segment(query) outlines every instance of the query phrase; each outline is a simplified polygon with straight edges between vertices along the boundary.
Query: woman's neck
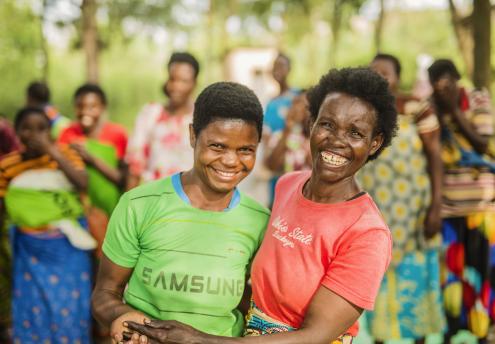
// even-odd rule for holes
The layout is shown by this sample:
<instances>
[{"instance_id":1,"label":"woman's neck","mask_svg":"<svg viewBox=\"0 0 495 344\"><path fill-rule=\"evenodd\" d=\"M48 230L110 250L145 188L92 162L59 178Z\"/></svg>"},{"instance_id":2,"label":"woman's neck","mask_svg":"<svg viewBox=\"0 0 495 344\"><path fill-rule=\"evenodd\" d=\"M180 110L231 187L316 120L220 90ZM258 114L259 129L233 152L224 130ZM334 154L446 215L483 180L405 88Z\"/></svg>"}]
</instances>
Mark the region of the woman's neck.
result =
<instances>
[{"instance_id":1,"label":"woman's neck","mask_svg":"<svg viewBox=\"0 0 495 344\"><path fill-rule=\"evenodd\" d=\"M189 114L193 112L193 103L190 99L188 101L182 104L174 104L170 102L165 106L165 108L170 115L185 115Z\"/></svg>"},{"instance_id":2,"label":"woman's neck","mask_svg":"<svg viewBox=\"0 0 495 344\"><path fill-rule=\"evenodd\" d=\"M84 127L82 127L83 129L84 135L89 138L97 139L99 136L105 121L103 119L99 119L95 125L95 126L87 130L86 131Z\"/></svg>"},{"instance_id":3,"label":"woman's neck","mask_svg":"<svg viewBox=\"0 0 495 344\"><path fill-rule=\"evenodd\" d=\"M346 201L352 198L361 191L354 178L354 176L333 183L326 182L320 179L313 174L303 188L303 196L307 199L316 203L332 204Z\"/></svg>"},{"instance_id":4,"label":"woman's neck","mask_svg":"<svg viewBox=\"0 0 495 344\"><path fill-rule=\"evenodd\" d=\"M281 95L288 91L290 88L287 82L288 81L284 81L280 83L279 84L279 95Z\"/></svg>"},{"instance_id":5,"label":"woman's neck","mask_svg":"<svg viewBox=\"0 0 495 344\"><path fill-rule=\"evenodd\" d=\"M205 210L214 211L222 211L228 207L232 198L234 190L224 193L217 192L208 187L194 171L194 169L181 174L181 181L183 189L190 201L193 207Z\"/></svg>"}]
</instances>

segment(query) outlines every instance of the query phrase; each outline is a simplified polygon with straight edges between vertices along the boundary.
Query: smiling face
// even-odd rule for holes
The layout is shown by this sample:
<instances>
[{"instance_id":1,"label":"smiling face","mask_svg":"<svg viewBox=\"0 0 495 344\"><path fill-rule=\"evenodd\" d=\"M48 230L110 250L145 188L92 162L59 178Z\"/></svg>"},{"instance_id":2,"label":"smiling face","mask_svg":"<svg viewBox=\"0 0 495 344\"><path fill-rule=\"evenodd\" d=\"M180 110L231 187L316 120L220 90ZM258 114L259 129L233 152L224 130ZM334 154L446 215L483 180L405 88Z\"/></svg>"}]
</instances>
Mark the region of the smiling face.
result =
<instances>
[{"instance_id":1,"label":"smiling face","mask_svg":"<svg viewBox=\"0 0 495 344\"><path fill-rule=\"evenodd\" d=\"M75 108L76 116L81 126L86 133L91 132L97 125L101 117L105 110L105 105L101 98L98 94L94 93L86 93L82 94L75 99Z\"/></svg>"},{"instance_id":2,"label":"smiling face","mask_svg":"<svg viewBox=\"0 0 495 344\"><path fill-rule=\"evenodd\" d=\"M239 119L219 119L210 123L195 137L192 127L190 128L191 144L194 149L194 172L207 189L215 193L227 193L232 191L250 172L254 166L256 158L256 151L259 139L259 134L255 125Z\"/></svg>"},{"instance_id":3,"label":"smiling face","mask_svg":"<svg viewBox=\"0 0 495 344\"><path fill-rule=\"evenodd\" d=\"M369 156L375 153L383 143L383 136L375 134L376 116L376 111L369 103L344 93L330 93L326 97L319 109L318 117L312 127L310 140L313 163L313 176L327 183L334 183L352 181L354 175L366 162Z\"/></svg>"}]
</instances>

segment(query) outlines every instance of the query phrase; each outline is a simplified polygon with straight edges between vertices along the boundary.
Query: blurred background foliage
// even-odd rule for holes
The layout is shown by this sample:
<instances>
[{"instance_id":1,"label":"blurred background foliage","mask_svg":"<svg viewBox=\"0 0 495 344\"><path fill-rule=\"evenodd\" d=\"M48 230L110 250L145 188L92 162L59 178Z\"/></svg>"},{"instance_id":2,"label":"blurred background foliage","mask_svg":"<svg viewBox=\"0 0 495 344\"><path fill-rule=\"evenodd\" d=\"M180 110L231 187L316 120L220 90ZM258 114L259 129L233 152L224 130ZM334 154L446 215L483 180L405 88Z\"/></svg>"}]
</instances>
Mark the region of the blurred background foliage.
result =
<instances>
[{"instance_id":1,"label":"blurred background foliage","mask_svg":"<svg viewBox=\"0 0 495 344\"><path fill-rule=\"evenodd\" d=\"M490 25L493 14L493 4L488 0L447 0L425 1L385 0L168 0L1 0L0 8L0 113L11 118L24 101L24 91L29 82L42 79L47 81L52 90L52 101L65 114L72 117L72 95L77 86L88 80L101 83L109 97L109 114L112 119L130 127L139 108L148 101L162 101L161 86L166 77L165 63L173 50L188 50L197 56L202 66L198 91L207 84L225 78L223 65L225 56L236 47L275 47L287 53L292 59L293 68L290 78L293 85L306 87L316 82L321 75L332 67L366 65L377 51L396 54L403 64L402 88L407 91L414 85L417 72L417 55L427 54L435 58L448 57L453 59L463 74L463 82L469 86L481 67L488 80L481 80L489 87L494 73L491 61L494 54L489 44L494 36ZM488 6L488 25L483 22L488 35L488 45L484 36L481 53L488 62L473 58L475 23L480 21L473 16L475 6Z\"/></svg>"}]
</instances>

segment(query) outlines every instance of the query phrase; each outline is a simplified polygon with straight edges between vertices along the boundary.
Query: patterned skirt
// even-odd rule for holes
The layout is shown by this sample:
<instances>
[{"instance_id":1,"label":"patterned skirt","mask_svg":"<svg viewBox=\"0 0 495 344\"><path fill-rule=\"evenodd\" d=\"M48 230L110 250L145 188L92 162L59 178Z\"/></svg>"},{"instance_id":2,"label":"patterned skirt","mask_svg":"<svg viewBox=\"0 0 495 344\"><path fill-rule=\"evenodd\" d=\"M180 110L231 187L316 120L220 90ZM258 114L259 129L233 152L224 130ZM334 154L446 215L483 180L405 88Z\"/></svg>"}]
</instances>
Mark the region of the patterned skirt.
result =
<instances>
[{"instance_id":1,"label":"patterned skirt","mask_svg":"<svg viewBox=\"0 0 495 344\"><path fill-rule=\"evenodd\" d=\"M441 283L442 287L449 334L453 334L462 329L467 329L479 338L483 338L487 336L490 325L495 319L495 295L494 291L495 281L495 213L487 213L474 214L464 217L451 218L444 220L442 228L445 251Z\"/></svg>"},{"instance_id":2,"label":"patterned skirt","mask_svg":"<svg viewBox=\"0 0 495 344\"><path fill-rule=\"evenodd\" d=\"M391 266L384 277L376 299L374 311L366 314L370 333L376 340L380 341L406 339L421 339L430 334L441 333L445 328L445 318L443 312L440 282L439 254L438 250L431 249L423 251L416 251L405 253L400 263L396 266Z\"/></svg>"},{"instance_id":3,"label":"patterned skirt","mask_svg":"<svg viewBox=\"0 0 495 344\"><path fill-rule=\"evenodd\" d=\"M246 328L243 336L257 336L273 334L283 332L287 332L296 330L296 329L288 325L274 319L269 316L261 311L255 304L253 300L251 300L251 305L247 315L246 316ZM331 344L352 344L353 338L350 334L343 334L333 341L332 340Z\"/></svg>"},{"instance_id":4,"label":"patterned skirt","mask_svg":"<svg viewBox=\"0 0 495 344\"><path fill-rule=\"evenodd\" d=\"M13 292L12 299L13 321L13 335L14 343L73 343L86 344L91 343L90 333L91 329L90 298L91 294L91 260L89 252L80 250L72 246L66 237L60 233L56 235L51 233L27 234L14 229L13 234Z\"/></svg>"}]
</instances>

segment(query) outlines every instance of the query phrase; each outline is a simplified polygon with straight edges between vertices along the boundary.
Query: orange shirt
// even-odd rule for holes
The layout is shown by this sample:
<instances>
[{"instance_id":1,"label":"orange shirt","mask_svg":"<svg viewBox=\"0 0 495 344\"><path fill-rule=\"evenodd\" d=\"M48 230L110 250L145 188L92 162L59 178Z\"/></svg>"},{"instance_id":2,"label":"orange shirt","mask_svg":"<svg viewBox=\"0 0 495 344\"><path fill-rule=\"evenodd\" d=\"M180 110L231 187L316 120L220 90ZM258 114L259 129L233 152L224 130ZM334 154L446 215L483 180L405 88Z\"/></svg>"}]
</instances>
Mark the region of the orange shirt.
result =
<instances>
[{"instance_id":1,"label":"orange shirt","mask_svg":"<svg viewBox=\"0 0 495 344\"><path fill-rule=\"evenodd\" d=\"M264 240L254 260L251 273L254 303L265 313L271 317L295 328L299 328L303 322L306 311L316 290L322 285L358 307L369 310L373 309L374 303L381 281L390 261L392 244L390 232L383 220L377 207L369 195L365 194L349 201L333 204L316 203L305 199L302 193L303 186L310 176L310 171L289 173L279 180L276 188L274 205ZM357 321L347 332L354 336L358 334Z\"/></svg>"}]
</instances>

